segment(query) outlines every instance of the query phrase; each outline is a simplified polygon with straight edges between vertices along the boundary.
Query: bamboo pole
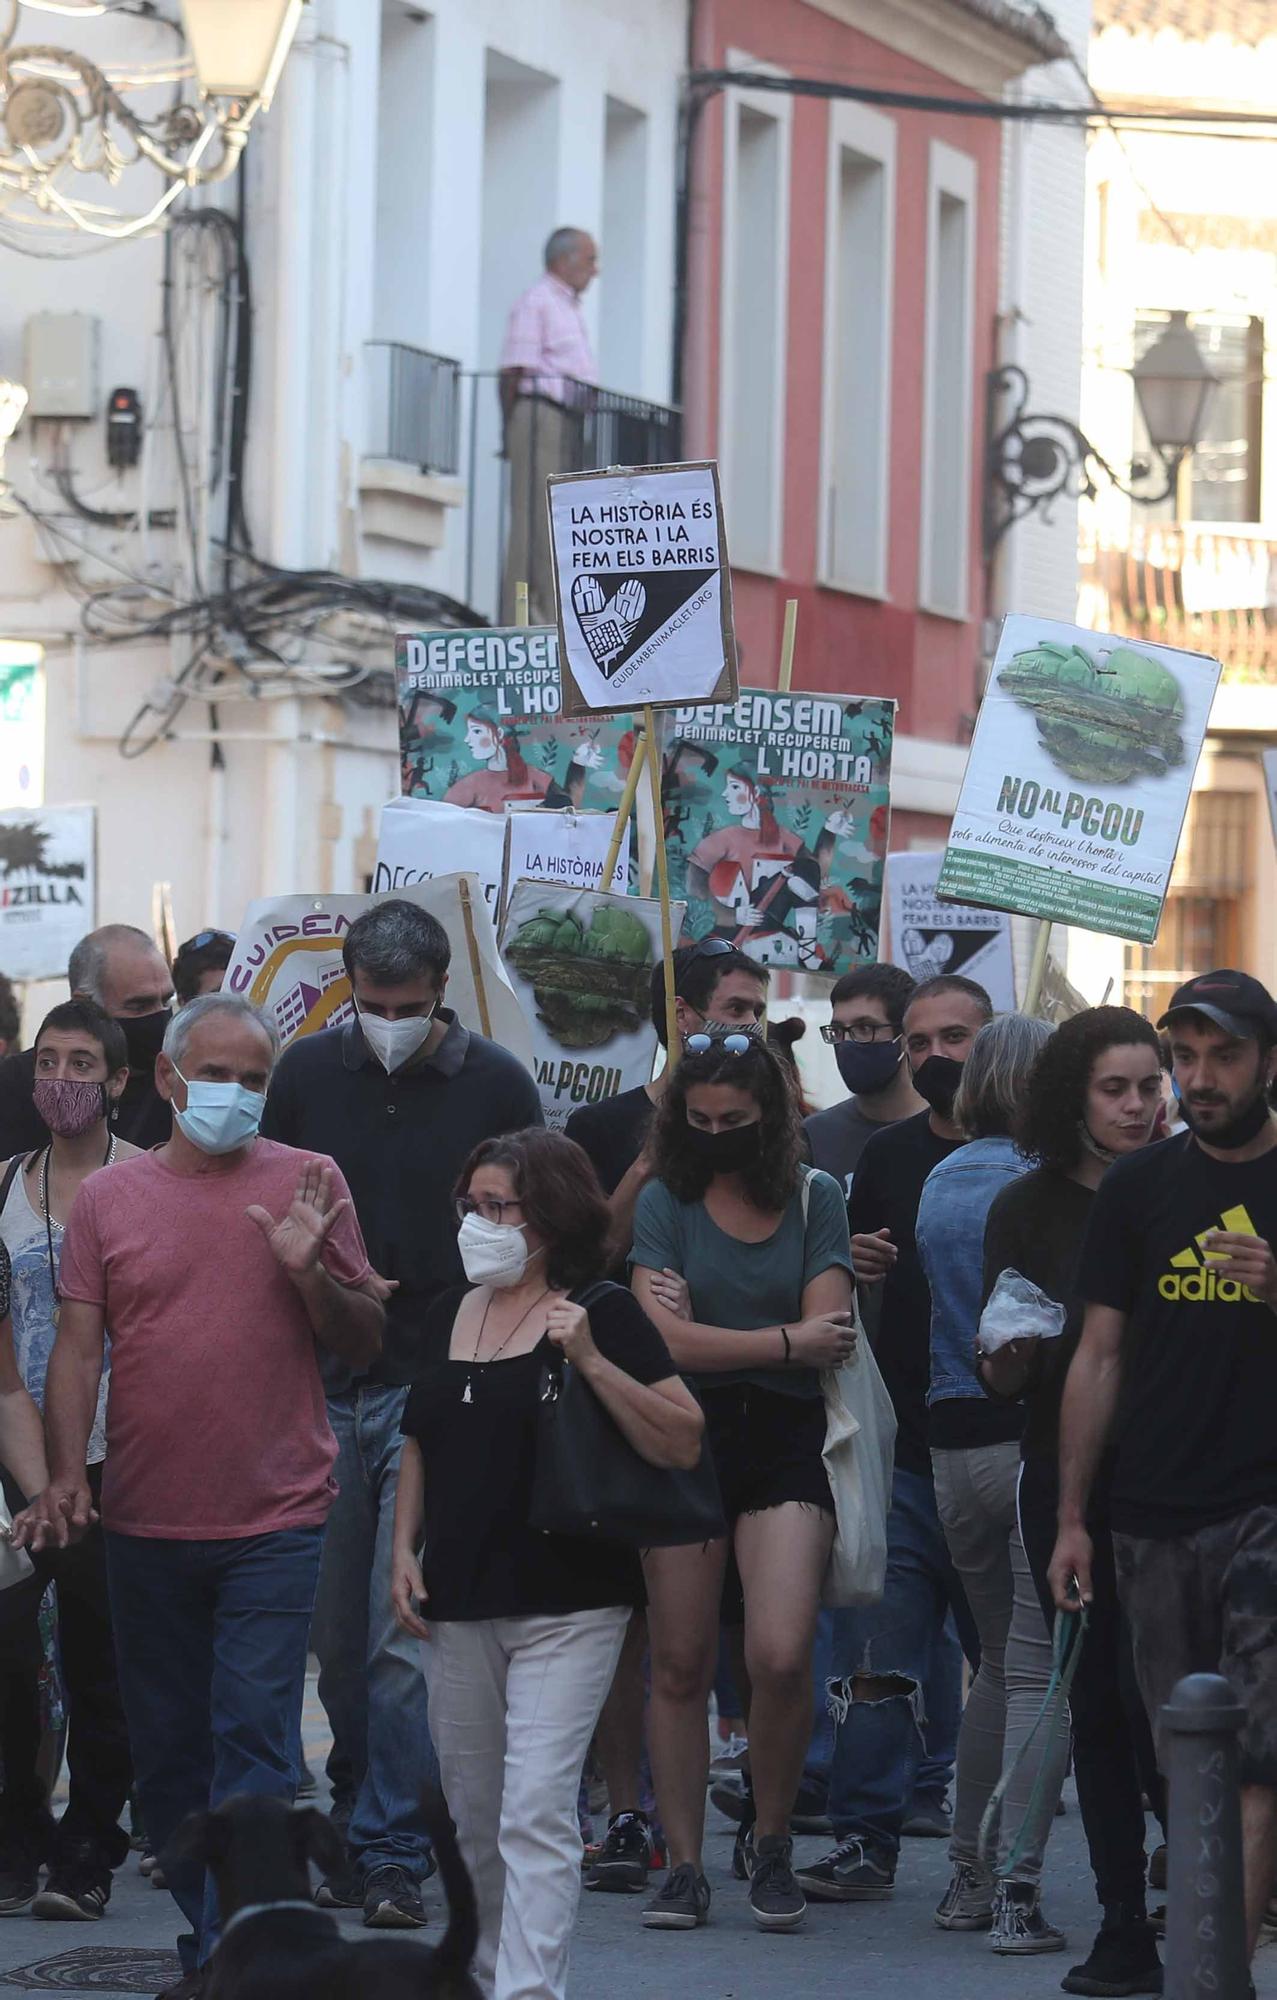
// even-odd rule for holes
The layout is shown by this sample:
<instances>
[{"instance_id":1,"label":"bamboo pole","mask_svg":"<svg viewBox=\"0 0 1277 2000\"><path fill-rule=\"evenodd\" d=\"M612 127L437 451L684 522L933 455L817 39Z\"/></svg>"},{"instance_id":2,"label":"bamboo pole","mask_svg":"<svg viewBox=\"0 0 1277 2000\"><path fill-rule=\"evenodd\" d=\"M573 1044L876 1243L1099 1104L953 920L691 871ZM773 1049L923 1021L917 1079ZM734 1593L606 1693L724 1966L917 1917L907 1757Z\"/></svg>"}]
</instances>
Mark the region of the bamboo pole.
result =
<instances>
[{"instance_id":1,"label":"bamboo pole","mask_svg":"<svg viewBox=\"0 0 1277 2000\"><path fill-rule=\"evenodd\" d=\"M798 605L798 599L788 599L785 608L778 679L778 691L787 693L791 690Z\"/></svg>"},{"instance_id":2,"label":"bamboo pole","mask_svg":"<svg viewBox=\"0 0 1277 2000\"><path fill-rule=\"evenodd\" d=\"M645 733L637 738L631 763L617 811L605 861L600 887L606 892L610 889L627 823L635 807L639 782L647 753L647 739Z\"/></svg>"},{"instance_id":3,"label":"bamboo pole","mask_svg":"<svg viewBox=\"0 0 1277 2000\"><path fill-rule=\"evenodd\" d=\"M653 708L649 705L644 708L645 735L647 744L647 763L655 826L656 862L660 909L666 1007L667 1065L671 1073L677 1065L679 1050L673 959L673 945L667 856L665 843L660 761L656 740L656 726Z\"/></svg>"},{"instance_id":4,"label":"bamboo pole","mask_svg":"<svg viewBox=\"0 0 1277 2000\"><path fill-rule=\"evenodd\" d=\"M492 1028L481 955L476 934L469 882L463 874L459 882L460 899L472 976L475 988L482 1034L488 1039L492 1039Z\"/></svg>"},{"instance_id":5,"label":"bamboo pole","mask_svg":"<svg viewBox=\"0 0 1277 2000\"><path fill-rule=\"evenodd\" d=\"M1030 1017L1036 1013L1040 998L1045 972L1052 925L1048 919L1039 919L1028 981L1021 1012Z\"/></svg>"},{"instance_id":6,"label":"bamboo pole","mask_svg":"<svg viewBox=\"0 0 1277 2000\"><path fill-rule=\"evenodd\" d=\"M517 581L515 587L515 621L517 626L526 627L529 623L529 588L526 581Z\"/></svg>"}]
</instances>

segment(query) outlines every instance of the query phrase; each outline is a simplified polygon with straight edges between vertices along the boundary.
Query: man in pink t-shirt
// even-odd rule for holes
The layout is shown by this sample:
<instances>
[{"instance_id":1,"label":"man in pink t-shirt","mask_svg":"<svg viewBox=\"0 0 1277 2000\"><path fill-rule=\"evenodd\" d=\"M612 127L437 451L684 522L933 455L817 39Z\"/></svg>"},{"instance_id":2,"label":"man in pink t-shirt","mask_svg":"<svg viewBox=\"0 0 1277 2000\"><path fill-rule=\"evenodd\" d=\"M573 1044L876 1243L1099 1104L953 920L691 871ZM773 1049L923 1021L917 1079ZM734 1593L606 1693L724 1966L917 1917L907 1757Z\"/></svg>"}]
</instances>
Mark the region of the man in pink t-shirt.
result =
<instances>
[{"instance_id":1,"label":"man in pink t-shirt","mask_svg":"<svg viewBox=\"0 0 1277 2000\"><path fill-rule=\"evenodd\" d=\"M241 1792L294 1796L308 1633L335 1458L315 1343L362 1370L380 1349L383 1289L371 1269L344 1180L332 1161L259 1138L258 1129L277 1044L267 1017L243 999L217 993L194 1000L171 1023L156 1070L157 1090L174 1108L169 1142L84 1182L67 1225L61 1265L61 1316L45 1389L51 1483L15 1525L15 1541L63 1545L91 1519L84 1460L109 1322L112 1366L101 1504L121 1686L148 1835L160 1849L189 1813ZM170 1994L193 2000L217 1934L216 1900L200 1876L174 1871L168 1883L195 1935L178 1940L184 1976Z\"/></svg>"}]
</instances>

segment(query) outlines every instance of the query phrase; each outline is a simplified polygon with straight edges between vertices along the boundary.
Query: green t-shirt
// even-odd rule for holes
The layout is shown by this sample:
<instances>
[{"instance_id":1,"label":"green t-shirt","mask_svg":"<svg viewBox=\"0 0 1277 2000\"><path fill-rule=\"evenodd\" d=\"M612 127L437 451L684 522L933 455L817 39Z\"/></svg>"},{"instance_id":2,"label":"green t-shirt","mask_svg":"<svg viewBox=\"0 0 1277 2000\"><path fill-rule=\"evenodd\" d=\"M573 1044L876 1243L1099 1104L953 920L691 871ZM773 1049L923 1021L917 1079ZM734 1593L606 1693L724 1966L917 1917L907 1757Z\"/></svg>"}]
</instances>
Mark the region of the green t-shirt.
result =
<instances>
[{"instance_id":1,"label":"green t-shirt","mask_svg":"<svg viewBox=\"0 0 1277 2000\"><path fill-rule=\"evenodd\" d=\"M646 1184L636 1206L631 1266L678 1271L688 1283L693 1318L699 1323L746 1331L800 1320L805 1284L833 1267L852 1271L846 1205L837 1183L826 1173L810 1170L808 1214L804 1223L801 1188L795 1192L771 1237L751 1244L722 1231L700 1202L680 1203L659 1179ZM815 1397L821 1393L818 1370L784 1365L778 1360L774 1367L751 1370L707 1371L696 1380L702 1389L745 1383L796 1396Z\"/></svg>"}]
</instances>

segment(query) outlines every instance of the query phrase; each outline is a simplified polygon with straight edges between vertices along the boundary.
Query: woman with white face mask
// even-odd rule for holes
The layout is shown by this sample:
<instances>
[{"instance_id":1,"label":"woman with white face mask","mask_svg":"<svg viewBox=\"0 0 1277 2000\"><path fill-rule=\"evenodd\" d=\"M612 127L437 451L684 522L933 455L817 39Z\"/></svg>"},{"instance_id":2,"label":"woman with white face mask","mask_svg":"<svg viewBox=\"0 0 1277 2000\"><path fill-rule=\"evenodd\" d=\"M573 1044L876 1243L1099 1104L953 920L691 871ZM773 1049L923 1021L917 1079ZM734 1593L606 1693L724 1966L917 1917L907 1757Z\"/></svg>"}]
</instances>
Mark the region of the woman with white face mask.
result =
<instances>
[{"instance_id":1,"label":"woman with white face mask","mask_svg":"<svg viewBox=\"0 0 1277 2000\"><path fill-rule=\"evenodd\" d=\"M458 1183L459 1250L471 1288L444 1294L426 1314L420 1365L407 1401L395 1520L392 1597L401 1628L421 1641L432 1729L446 1794L478 1896L481 1934L474 1972L487 1999L534 1993L551 2000L565 1992L569 1940L580 1891L581 1844L575 1809L581 1769L641 1586L636 1554L613 1545L535 1531L530 1525L541 1373L547 1354L559 1348L593 1390L633 1448L652 1465L689 1467L699 1459L702 1418L657 1333L631 1294L616 1285L593 1290L608 1263L609 1210L585 1152L563 1136L533 1129L481 1143Z\"/></svg>"}]
</instances>

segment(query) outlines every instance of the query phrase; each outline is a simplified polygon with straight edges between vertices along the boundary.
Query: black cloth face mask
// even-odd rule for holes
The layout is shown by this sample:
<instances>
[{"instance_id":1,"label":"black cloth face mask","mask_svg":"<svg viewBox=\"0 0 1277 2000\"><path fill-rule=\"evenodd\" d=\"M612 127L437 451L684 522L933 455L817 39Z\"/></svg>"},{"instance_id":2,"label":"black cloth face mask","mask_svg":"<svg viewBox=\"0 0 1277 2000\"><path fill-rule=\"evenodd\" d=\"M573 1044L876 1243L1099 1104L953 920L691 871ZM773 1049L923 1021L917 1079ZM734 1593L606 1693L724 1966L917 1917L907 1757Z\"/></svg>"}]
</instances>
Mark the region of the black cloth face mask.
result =
<instances>
[{"instance_id":1,"label":"black cloth face mask","mask_svg":"<svg viewBox=\"0 0 1277 2000\"><path fill-rule=\"evenodd\" d=\"M118 1021L125 1035L130 1070L136 1075L140 1074L149 1082L153 1072L155 1061L162 1050L163 1040L172 1019L172 1009L165 1008L145 1015L124 1017Z\"/></svg>"},{"instance_id":2,"label":"black cloth face mask","mask_svg":"<svg viewBox=\"0 0 1277 2000\"><path fill-rule=\"evenodd\" d=\"M938 1116L949 1120L963 1069L963 1064L948 1056L932 1054L913 1072L912 1080L915 1089Z\"/></svg>"},{"instance_id":3,"label":"black cloth face mask","mask_svg":"<svg viewBox=\"0 0 1277 2000\"><path fill-rule=\"evenodd\" d=\"M748 1124L713 1132L689 1125L685 1137L691 1156L715 1173L729 1173L745 1169L758 1159L762 1125L756 1121Z\"/></svg>"}]
</instances>

